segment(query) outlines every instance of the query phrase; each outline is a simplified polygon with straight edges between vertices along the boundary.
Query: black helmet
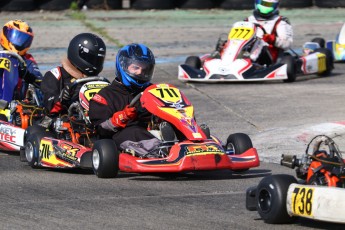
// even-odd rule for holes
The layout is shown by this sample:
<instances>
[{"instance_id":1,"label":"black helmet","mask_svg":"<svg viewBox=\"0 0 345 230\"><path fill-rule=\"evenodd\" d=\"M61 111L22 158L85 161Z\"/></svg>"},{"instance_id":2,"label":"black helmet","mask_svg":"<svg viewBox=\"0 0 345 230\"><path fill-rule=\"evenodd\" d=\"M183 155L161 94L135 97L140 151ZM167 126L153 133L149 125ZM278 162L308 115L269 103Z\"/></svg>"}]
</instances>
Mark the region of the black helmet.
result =
<instances>
[{"instance_id":1,"label":"black helmet","mask_svg":"<svg viewBox=\"0 0 345 230\"><path fill-rule=\"evenodd\" d=\"M102 70L105 57L106 53L106 48L105 44L101 38L94 34L90 33L82 33L75 36L70 42L68 49L68 58L71 63L79 70L84 74L88 76L95 76L99 74Z\"/></svg>"},{"instance_id":2,"label":"black helmet","mask_svg":"<svg viewBox=\"0 0 345 230\"><path fill-rule=\"evenodd\" d=\"M151 50L147 46L140 44L133 43L124 47L120 49L116 57L116 67L115 74L119 79L125 86L134 89L132 90L141 89L147 87L152 79L155 65L155 58ZM140 69L140 73L136 73L130 70L130 66L133 66L135 68Z\"/></svg>"}]
</instances>

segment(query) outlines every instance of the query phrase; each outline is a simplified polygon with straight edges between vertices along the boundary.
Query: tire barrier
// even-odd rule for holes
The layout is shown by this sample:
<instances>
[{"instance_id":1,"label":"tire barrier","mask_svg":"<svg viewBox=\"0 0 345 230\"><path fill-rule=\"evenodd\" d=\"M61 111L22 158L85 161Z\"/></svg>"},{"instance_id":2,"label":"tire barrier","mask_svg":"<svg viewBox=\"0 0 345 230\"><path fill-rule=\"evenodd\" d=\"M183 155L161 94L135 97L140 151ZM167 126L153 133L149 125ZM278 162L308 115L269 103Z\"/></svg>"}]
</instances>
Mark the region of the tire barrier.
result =
<instances>
[{"instance_id":1,"label":"tire barrier","mask_svg":"<svg viewBox=\"0 0 345 230\"><path fill-rule=\"evenodd\" d=\"M219 7L223 9L232 9L236 10L249 9L254 9L254 5L255 5L253 0L224 0L220 3Z\"/></svg>"},{"instance_id":2,"label":"tire barrier","mask_svg":"<svg viewBox=\"0 0 345 230\"><path fill-rule=\"evenodd\" d=\"M343 0L334 0L330 1L320 0L315 0L315 6L323 8L330 8L345 7L345 1Z\"/></svg>"},{"instance_id":3,"label":"tire barrier","mask_svg":"<svg viewBox=\"0 0 345 230\"><path fill-rule=\"evenodd\" d=\"M32 11L36 9L36 4L35 0L1 0L0 6L2 11Z\"/></svg>"},{"instance_id":4,"label":"tire barrier","mask_svg":"<svg viewBox=\"0 0 345 230\"><path fill-rule=\"evenodd\" d=\"M313 0L284 0L280 2L280 7L283 8L298 8L309 7L313 6ZM324 1L326 0L322 0Z\"/></svg>"},{"instance_id":5,"label":"tire barrier","mask_svg":"<svg viewBox=\"0 0 345 230\"><path fill-rule=\"evenodd\" d=\"M165 1L159 0L131 0L130 8L135 9L171 9L175 8L175 0L163 0Z\"/></svg>"},{"instance_id":6,"label":"tire barrier","mask_svg":"<svg viewBox=\"0 0 345 230\"><path fill-rule=\"evenodd\" d=\"M86 5L88 9L107 9L105 10L114 9L122 9L122 0L82 0L84 1L79 0L78 5L79 8L82 8L82 5Z\"/></svg>"},{"instance_id":7,"label":"tire barrier","mask_svg":"<svg viewBox=\"0 0 345 230\"><path fill-rule=\"evenodd\" d=\"M38 9L43 10L53 11L57 11L69 9L73 0L35 0L38 4Z\"/></svg>"},{"instance_id":8,"label":"tire barrier","mask_svg":"<svg viewBox=\"0 0 345 230\"><path fill-rule=\"evenodd\" d=\"M186 9L207 9L214 8L216 5L216 1L212 0L177 0L177 4L176 6L177 8Z\"/></svg>"}]
</instances>

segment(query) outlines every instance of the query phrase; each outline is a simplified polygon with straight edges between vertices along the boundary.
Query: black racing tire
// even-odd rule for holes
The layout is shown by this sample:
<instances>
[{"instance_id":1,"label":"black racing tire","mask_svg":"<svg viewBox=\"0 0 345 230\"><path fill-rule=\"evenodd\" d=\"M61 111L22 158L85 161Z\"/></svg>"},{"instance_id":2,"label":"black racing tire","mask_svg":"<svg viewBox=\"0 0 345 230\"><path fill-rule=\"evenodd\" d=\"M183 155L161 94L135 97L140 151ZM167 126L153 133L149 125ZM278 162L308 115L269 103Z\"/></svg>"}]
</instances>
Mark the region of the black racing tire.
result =
<instances>
[{"instance_id":1,"label":"black racing tire","mask_svg":"<svg viewBox=\"0 0 345 230\"><path fill-rule=\"evenodd\" d=\"M131 8L134 9L171 9L175 8L175 4L174 0L163 0L165 1L159 0L132 0L131 3Z\"/></svg>"},{"instance_id":2,"label":"black racing tire","mask_svg":"<svg viewBox=\"0 0 345 230\"><path fill-rule=\"evenodd\" d=\"M74 0L36 0L38 4L38 8L43 10L52 11L56 11L65 10L70 8L71 4Z\"/></svg>"},{"instance_id":3,"label":"black racing tire","mask_svg":"<svg viewBox=\"0 0 345 230\"><path fill-rule=\"evenodd\" d=\"M266 223L273 224L283 224L292 223L295 219L295 217L291 217L287 212L286 203L287 196L287 192L289 187L292 183L298 183L294 176L283 174L277 174L264 177L259 183L256 191L257 209L260 216Z\"/></svg>"},{"instance_id":4,"label":"black racing tire","mask_svg":"<svg viewBox=\"0 0 345 230\"><path fill-rule=\"evenodd\" d=\"M287 64L287 71L288 79L284 80L284 82L290 83L295 81L296 79L296 74L297 76L296 69L295 60L293 56L291 55L284 55L281 59L280 63L285 64Z\"/></svg>"},{"instance_id":5,"label":"black racing tire","mask_svg":"<svg viewBox=\"0 0 345 230\"><path fill-rule=\"evenodd\" d=\"M0 119L1 121L5 121L8 122L8 121L7 117L3 114L0 114Z\"/></svg>"},{"instance_id":6,"label":"black racing tire","mask_svg":"<svg viewBox=\"0 0 345 230\"><path fill-rule=\"evenodd\" d=\"M312 39L311 42L314 42L319 44L321 48L325 48L325 43L326 43L324 38L318 37L316 37Z\"/></svg>"},{"instance_id":7,"label":"black racing tire","mask_svg":"<svg viewBox=\"0 0 345 230\"><path fill-rule=\"evenodd\" d=\"M214 8L215 6L215 2L211 0L178 0L177 3L177 7L183 9L207 9Z\"/></svg>"},{"instance_id":8,"label":"black racing tire","mask_svg":"<svg viewBox=\"0 0 345 230\"><path fill-rule=\"evenodd\" d=\"M252 0L223 0L219 5L220 8L225 9L236 10L253 9L254 5L254 1Z\"/></svg>"},{"instance_id":9,"label":"black racing tire","mask_svg":"<svg viewBox=\"0 0 345 230\"><path fill-rule=\"evenodd\" d=\"M92 151L92 167L95 174L98 178L113 178L117 176L119 169L119 152L114 141L110 139L102 139L95 142Z\"/></svg>"},{"instance_id":10,"label":"black racing tire","mask_svg":"<svg viewBox=\"0 0 345 230\"><path fill-rule=\"evenodd\" d=\"M227 150L232 149L235 155L237 155L241 154L245 152L251 148L253 148L253 146L252 142L250 138L247 134L241 133L236 133L229 135L229 137L227 139L226 146L225 146Z\"/></svg>"},{"instance_id":11,"label":"black racing tire","mask_svg":"<svg viewBox=\"0 0 345 230\"><path fill-rule=\"evenodd\" d=\"M326 76L330 75L334 67L334 59L332 51L326 48L318 48L320 49L316 49L315 52L319 52L325 54L326 56L326 71L323 72L318 74L318 75L322 76Z\"/></svg>"},{"instance_id":12,"label":"black racing tire","mask_svg":"<svg viewBox=\"0 0 345 230\"><path fill-rule=\"evenodd\" d=\"M86 6L91 9L122 9L122 0L87 0L86 2ZM78 6L81 7L83 6Z\"/></svg>"},{"instance_id":13,"label":"black racing tire","mask_svg":"<svg viewBox=\"0 0 345 230\"><path fill-rule=\"evenodd\" d=\"M334 0L330 1L322 0L315 0L315 6L325 8L330 8L345 7L345 1L341 0Z\"/></svg>"},{"instance_id":14,"label":"black racing tire","mask_svg":"<svg viewBox=\"0 0 345 230\"><path fill-rule=\"evenodd\" d=\"M25 156L28 163L32 168L38 168L39 162L39 154L40 142L43 137L52 137L52 135L50 132L44 131L38 131L33 134L29 136L28 137L26 142L24 146L25 146Z\"/></svg>"},{"instance_id":15,"label":"black racing tire","mask_svg":"<svg viewBox=\"0 0 345 230\"><path fill-rule=\"evenodd\" d=\"M31 136L36 133L40 132L41 133L46 132L44 133L49 133L50 136L53 136L53 133L49 132L47 132L45 128L41 126L37 125L33 125L31 126L30 126L25 130L24 135L24 147L26 143L26 142L30 136Z\"/></svg>"},{"instance_id":16,"label":"black racing tire","mask_svg":"<svg viewBox=\"0 0 345 230\"><path fill-rule=\"evenodd\" d=\"M0 2L4 2L0 4L2 12L3 11L32 11L36 9L36 5L35 0L14 0L8 1L4 0L6 1L2 1Z\"/></svg>"},{"instance_id":17,"label":"black racing tire","mask_svg":"<svg viewBox=\"0 0 345 230\"><path fill-rule=\"evenodd\" d=\"M232 150L235 155L237 155L241 154L252 148L254 147L250 138L247 134L241 133L235 133L228 136L225 147L226 151ZM239 172L244 172L249 170L249 168L244 168L246 169L240 169L234 170L232 171Z\"/></svg>"},{"instance_id":18,"label":"black racing tire","mask_svg":"<svg viewBox=\"0 0 345 230\"><path fill-rule=\"evenodd\" d=\"M185 64L197 69L200 69L202 64L201 61L201 59L197 56L190 56L186 58L185 63Z\"/></svg>"},{"instance_id":19,"label":"black racing tire","mask_svg":"<svg viewBox=\"0 0 345 230\"><path fill-rule=\"evenodd\" d=\"M313 6L313 0L290 0L286 1L280 1L279 7L284 8L300 8L309 7Z\"/></svg>"}]
</instances>

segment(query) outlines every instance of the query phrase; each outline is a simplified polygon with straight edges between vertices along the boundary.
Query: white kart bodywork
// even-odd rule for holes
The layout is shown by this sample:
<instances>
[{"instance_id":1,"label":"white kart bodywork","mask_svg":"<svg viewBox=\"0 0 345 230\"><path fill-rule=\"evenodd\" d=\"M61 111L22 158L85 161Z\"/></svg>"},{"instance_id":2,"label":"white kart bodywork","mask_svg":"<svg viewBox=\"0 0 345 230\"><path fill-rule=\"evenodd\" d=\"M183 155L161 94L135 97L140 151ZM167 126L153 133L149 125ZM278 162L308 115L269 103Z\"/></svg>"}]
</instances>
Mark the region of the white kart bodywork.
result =
<instances>
[{"instance_id":1,"label":"white kart bodywork","mask_svg":"<svg viewBox=\"0 0 345 230\"><path fill-rule=\"evenodd\" d=\"M345 217L344 213L345 207L345 189L343 188L320 186L307 185L295 184L291 184L288 189L286 206L289 215L294 216L299 216L312 219L336 223L345 223Z\"/></svg>"}]
</instances>

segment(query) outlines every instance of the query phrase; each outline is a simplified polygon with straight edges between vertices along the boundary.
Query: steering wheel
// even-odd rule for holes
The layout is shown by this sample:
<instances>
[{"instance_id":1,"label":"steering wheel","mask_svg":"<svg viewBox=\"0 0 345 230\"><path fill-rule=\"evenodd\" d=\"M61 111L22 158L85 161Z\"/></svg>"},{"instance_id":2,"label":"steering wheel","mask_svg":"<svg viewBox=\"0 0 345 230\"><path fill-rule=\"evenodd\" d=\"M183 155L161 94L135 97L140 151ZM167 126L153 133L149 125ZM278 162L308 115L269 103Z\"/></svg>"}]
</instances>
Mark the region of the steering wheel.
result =
<instances>
[{"instance_id":1,"label":"steering wheel","mask_svg":"<svg viewBox=\"0 0 345 230\"><path fill-rule=\"evenodd\" d=\"M92 76L88 77L82 78L76 80L68 86L71 88L68 90L73 91L74 91L77 86L82 83L94 81L101 81L108 82L109 84L109 80L107 78L98 76Z\"/></svg>"},{"instance_id":2,"label":"steering wheel","mask_svg":"<svg viewBox=\"0 0 345 230\"><path fill-rule=\"evenodd\" d=\"M268 34L264 27L260 24L258 23L254 23L255 26L259 28L263 31L264 35L267 34Z\"/></svg>"},{"instance_id":3,"label":"steering wheel","mask_svg":"<svg viewBox=\"0 0 345 230\"><path fill-rule=\"evenodd\" d=\"M136 104L140 99L143 93L142 92L140 93L134 97L131 101L129 105L129 107L135 107Z\"/></svg>"}]
</instances>

